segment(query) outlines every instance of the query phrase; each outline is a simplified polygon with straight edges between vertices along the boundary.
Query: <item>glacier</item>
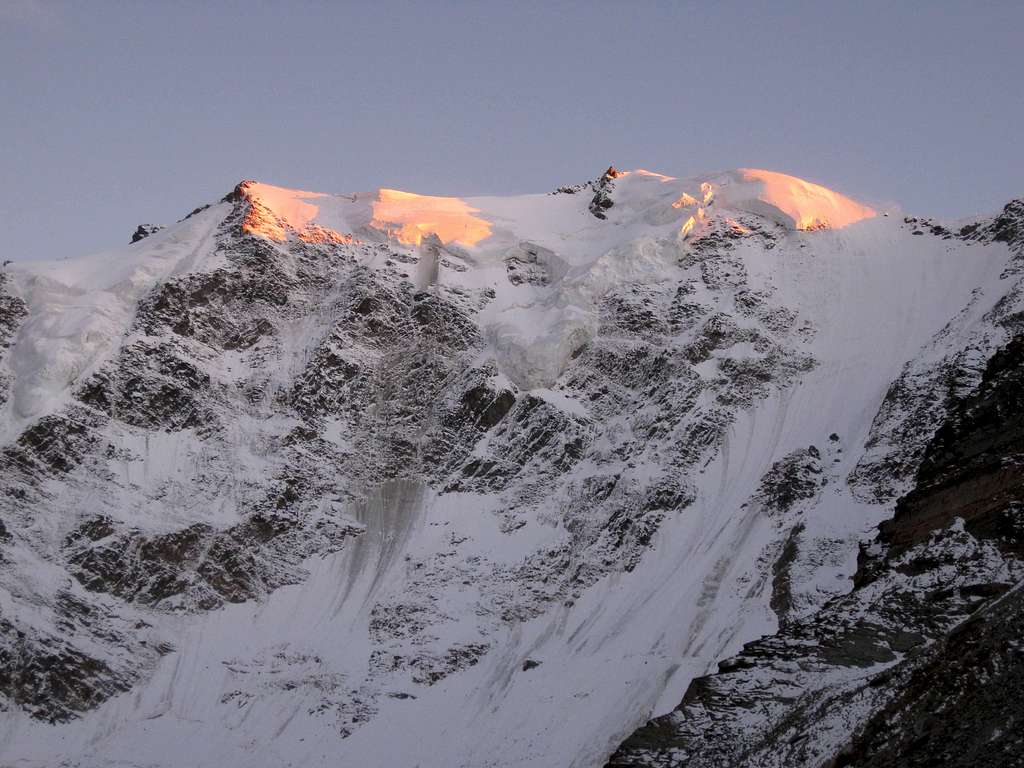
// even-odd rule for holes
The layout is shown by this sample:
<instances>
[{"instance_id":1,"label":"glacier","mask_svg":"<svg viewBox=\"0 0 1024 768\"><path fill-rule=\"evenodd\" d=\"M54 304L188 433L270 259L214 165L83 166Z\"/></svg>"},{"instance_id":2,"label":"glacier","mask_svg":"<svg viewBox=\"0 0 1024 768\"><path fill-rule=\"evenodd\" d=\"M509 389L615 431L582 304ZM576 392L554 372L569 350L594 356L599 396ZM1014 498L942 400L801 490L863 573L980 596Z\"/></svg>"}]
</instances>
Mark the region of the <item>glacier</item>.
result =
<instances>
[{"instance_id":1,"label":"glacier","mask_svg":"<svg viewBox=\"0 0 1024 768\"><path fill-rule=\"evenodd\" d=\"M993 216L943 224L868 205L795 177L750 168L681 179L646 171L609 171L597 180L548 195L445 198L388 190L330 195L243 181L228 196L118 251L48 262L11 262L2 273L0 393L0 657L13 672L0 682L0 763L28 766L601 766L636 729L676 708L691 683L749 644L851 592L860 550L912 485L927 442L952 405L938 396L951 374L967 394L978 388L985 361L1010 340L1023 301L1018 245L987 235ZM803 477L793 499L765 500L772 476ZM902 381L916 406L892 408L893 386ZM786 616L779 609L779 568L786 569Z\"/></svg>"}]
</instances>

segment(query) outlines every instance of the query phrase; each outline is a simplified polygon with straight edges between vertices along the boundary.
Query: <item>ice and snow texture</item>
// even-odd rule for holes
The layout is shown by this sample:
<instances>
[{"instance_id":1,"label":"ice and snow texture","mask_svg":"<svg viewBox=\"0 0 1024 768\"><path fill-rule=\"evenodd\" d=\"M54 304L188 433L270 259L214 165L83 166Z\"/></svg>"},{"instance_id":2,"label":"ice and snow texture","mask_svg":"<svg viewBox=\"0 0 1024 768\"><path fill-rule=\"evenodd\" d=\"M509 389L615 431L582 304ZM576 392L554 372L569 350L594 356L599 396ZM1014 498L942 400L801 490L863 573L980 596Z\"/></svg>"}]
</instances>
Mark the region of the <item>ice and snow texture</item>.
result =
<instances>
[{"instance_id":1,"label":"ice and snow texture","mask_svg":"<svg viewBox=\"0 0 1024 768\"><path fill-rule=\"evenodd\" d=\"M249 185L261 217L239 236L224 226L244 200L216 205L119 253L49 264L14 265L9 286L30 308L4 365L12 393L4 407L3 438L8 445L41 417L69 407L80 387L131 342L151 340L152 333L134 326L138 303L175 277L216 271L247 237L271 241L283 272L329 251L338 261L338 285L273 332L277 345L259 395L268 410L315 355L344 357L376 395L367 417L380 430L392 399L413 397L386 377L416 355L444 363L451 385L468 371L486 371L487 392L514 394L514 410L473 445L470 457L442 477L422 463L363 489L369 469L336 478L337 499L323 498L321 513L347 519L349 539L309 557L257 599L184 614L131 606L168 649L132 688L62 726L45 725L13 706L2 716L1 759L21 765L124 765L597 766L639 723L676 705L689 680L778 623L770 607L772 562L797 523L804 543L791 588L805 610L848 588L858 543L890 510L848 487L889 386L945 326L944 351L998 339L984 318L1008 290L1007 248L911 234L911 227L818 186L767 172L739 171L685 181L638 170L616 178L604 221L590 214L587 193L458 200L382 192L334 196ZM228 408L228 457L211 455L196 430L122 430L119 447L147 459L121 464L120 488L183 488L200 476L221 477L232 489L190 509L188 499L164 499L148 512L138 500L128 522L153 533L196 520L230 526L244 518L245 489L280 468L272 447L302 421L296 414L249 420ZM377 288L461 302L472 325L458 350L441 338L415 348L353 351L338 299L363 269ZM626 562L579 506L581 499L620 499L668 480L679 498L646 522L648 535ZM826 485L780 514L763 504L764 477L779 460L817 445ZM34 555L18 578L59 580L52 547L72 521L55 519L33 522ZM318 435L353 468L370 441L341 416L317 420ZM626 350L647 350L651 339L680 374L661 383L632 380ZM516 456L518 424L534 425L547 420L560 432L535 460ZM220 383L238 379L252 351L209 354L202 369ZM626 359L617 413L601 360ZM431 404L410 439L421 447L439 429ZM51 486L88 508L90 496ZM668 414L664 404L685 403L686 413ZM696 394L677 392L689 380Z\"/></svg>"}]
</instances>

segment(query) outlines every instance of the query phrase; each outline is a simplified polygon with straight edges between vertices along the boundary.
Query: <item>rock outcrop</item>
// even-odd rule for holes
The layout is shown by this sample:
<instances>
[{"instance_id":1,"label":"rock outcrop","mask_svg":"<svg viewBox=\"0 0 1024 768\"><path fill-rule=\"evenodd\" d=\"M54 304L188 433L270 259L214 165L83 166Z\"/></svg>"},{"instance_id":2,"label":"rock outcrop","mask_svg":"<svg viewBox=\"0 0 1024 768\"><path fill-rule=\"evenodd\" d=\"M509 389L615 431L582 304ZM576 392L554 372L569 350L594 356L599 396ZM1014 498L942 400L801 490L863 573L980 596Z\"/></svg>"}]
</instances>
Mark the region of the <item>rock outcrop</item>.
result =
<instances>
[{"instance_id":1,"label":"rock outcrop","mask_svg":"<svg viewBox=\"0 0 1024 768\"><path fill-rule=\"evenodd\" d=\"M1024 762L1021 716L1014 702L1024 679L1024 660L1019 641L1024 614L1024 438L1021 397L1024 392L1024 337L1016 336L987 362L977 390L957 401L925 449L912 490L898 501L893 518L883 523L874 542L863 548L853 592L834 599L812 616L785 625L779 633L745 645L740 655L720 662L717 673L693 681L677 709L637 730L610 759L609 766L755 766L822 765L841 766L968 765L1015 766Z\"/></svg>"}]
</instances>

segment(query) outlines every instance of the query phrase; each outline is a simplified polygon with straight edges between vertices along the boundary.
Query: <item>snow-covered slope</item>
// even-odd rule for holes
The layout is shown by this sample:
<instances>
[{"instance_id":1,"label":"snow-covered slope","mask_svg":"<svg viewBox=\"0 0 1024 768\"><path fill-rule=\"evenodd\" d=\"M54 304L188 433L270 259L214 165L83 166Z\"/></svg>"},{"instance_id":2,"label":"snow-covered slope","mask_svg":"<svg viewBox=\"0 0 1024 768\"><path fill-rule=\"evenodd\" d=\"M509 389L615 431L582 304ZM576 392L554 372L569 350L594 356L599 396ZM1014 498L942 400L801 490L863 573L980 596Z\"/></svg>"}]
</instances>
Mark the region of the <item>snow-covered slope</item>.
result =
<instances>
[{"instance_id":1,"label":"snow-covered slope","mask_svg":"<svg viewBox=\"0 0 1024 768\"><path fill-rule=\"evenodd\" d=\"M930 437L958 396L976 389L987 359L1012 335L1021 299L1015 245L991 218L948 227L879 211L812 183L749 168L691 179L611 169L592 183L521 197L438 198L391 190L335 196L244 182L224 199L165 229L148 228L124 251L51 263L16 263L5 268L0 301L0 440L0 763L17 765L234 766L598 766L638 725L675 707L690 683L749 641L809 615L851 586L859 548L909 485Z\"/></svg>"}]
</instances>

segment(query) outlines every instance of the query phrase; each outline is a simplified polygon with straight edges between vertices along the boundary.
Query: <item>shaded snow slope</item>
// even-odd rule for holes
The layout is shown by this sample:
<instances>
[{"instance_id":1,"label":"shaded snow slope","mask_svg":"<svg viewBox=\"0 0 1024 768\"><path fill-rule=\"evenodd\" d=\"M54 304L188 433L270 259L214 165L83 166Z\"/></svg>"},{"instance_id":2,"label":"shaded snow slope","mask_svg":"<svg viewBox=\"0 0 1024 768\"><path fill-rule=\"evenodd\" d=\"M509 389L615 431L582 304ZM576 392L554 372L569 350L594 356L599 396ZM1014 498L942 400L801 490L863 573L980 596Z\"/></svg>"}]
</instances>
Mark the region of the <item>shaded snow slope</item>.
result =
<instances>
[{"instance_id":1,"label":"shaded snow slope","mask_svg":"<svg viewBox=\"0 0 1024 768\"><path fill-rule=\"evenodd\" d=\"M751 640L816 609L850 587L859 543L891 512L886 497L863 492L866 455L886 466L884 401L906 371L987 356L1009 333L1001 322L1019 296L1011 247L974 229L932 232L793 177L748 169L692 179L610 169L600 180L545 196L441 198L392 191L332 196L244 181L223 201L118 253L47 264L15 264L4 275L0 497L0 658L16 673L0 678L0 762L22 765L124 765L597 766L641 723L676 706L690 681Z\"/></svg>"},{"instance_id":2,"label":"shaded snow slope","mask_svg":"<svg viewBox=\"0 0 1024 768\"><path fill-rule=\"evenodd\" d=\"M738 657L722 660L716 673L693 680L677 709L637 730L611 758L609 765L619 766L824 765L958 765L1019 766L1024 755L1019 708L1011 703L1019 693L1024 661L1019 649L1024 562L1024 474L1020 458L1024 444L1024 333L1011 313L995 320L1014 331L1014 338L989 359L973 392L960 394L925 449L911 492L900 499L894 516L881 525L878 535L860 554L854 589L804 618L786 622L778 633L747 643Z\"/></svg>"}]
</instances>

